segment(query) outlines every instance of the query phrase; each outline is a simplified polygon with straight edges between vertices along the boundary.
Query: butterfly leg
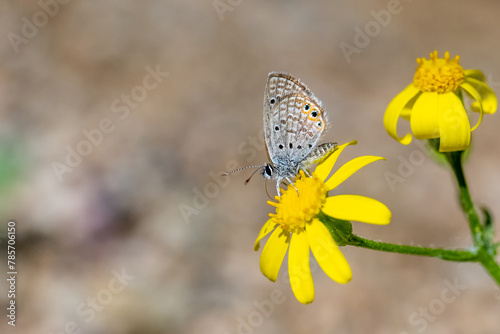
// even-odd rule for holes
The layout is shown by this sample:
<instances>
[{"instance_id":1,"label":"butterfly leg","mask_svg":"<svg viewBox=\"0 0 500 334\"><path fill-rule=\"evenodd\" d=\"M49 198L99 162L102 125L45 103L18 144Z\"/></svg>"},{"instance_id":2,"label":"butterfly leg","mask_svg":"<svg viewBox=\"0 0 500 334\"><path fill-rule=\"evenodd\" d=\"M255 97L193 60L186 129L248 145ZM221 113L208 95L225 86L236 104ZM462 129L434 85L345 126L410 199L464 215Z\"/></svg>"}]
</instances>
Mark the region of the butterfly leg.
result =
<instances>
[{"instance_id":1,"label":"butterfly leg","mask_svg":"<svg viewBox=\"0 0 500 334\"><path fill-rule=\"evenodd\" d=\"M280 180L277 180L276 187L277 194L280 198L281 196L280 185L282 181L282 179L278 179Z\"/></svg>"},{"instance_id":2,"label":"butterfly leg","mask_svg":"<svg viewBox=\"0 0 500 334\"><path fill-rule=\"evenodd\" d=\"M306 168L301 168L308 177L312 177L312 176L308 171Z\"/></svg>"},{"instance_id":3,"label":"butterfly leg","mask_svg":"<svg viewBox=\"0 0 500 334\"><path fill-rule=\"evenodd\" d=\"M286 179L289 183L291 185L294 187L297 193L298 194L299 194L298 190L294 184L290 179L291 178L286 177Z\"/></svg>"},{"instance_id":4,"label":"butterfly leg","mask_svg":"<svg viewBox=\"0 0 500 334\"><path fill-rule=\"evenodd\" d=\"M278 196L281 197L281 190L280 185L283 181L283 179L277 181L276 188ZM286 177L285 180L289 182L289 185L292 185L295 189L297 191L297 195L299 193L298 190L294 184L291 180L290 178Z\"/></svg>"}]
</instances>

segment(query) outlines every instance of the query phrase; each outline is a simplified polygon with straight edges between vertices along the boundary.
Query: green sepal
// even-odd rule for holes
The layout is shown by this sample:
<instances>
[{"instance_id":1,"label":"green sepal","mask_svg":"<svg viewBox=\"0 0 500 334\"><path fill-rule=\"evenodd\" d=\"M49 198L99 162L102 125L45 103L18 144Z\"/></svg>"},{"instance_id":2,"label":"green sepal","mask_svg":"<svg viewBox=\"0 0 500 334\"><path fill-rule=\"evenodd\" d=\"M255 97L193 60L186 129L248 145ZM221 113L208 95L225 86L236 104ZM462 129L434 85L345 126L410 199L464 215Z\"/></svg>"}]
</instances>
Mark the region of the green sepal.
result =
<instances>
[{"instance_id":1,"label":"green sepal","mask_svg":"<svg viewBox=\"0 0 500 334\"><path fill-rule=\"evenodd\" d=\"M352 226L351 222L334 218L327 215L322 212L320 212L317 217L327 228L330 233L338 246L343 246L348 245L351 239L352 231Z\"/></svg>"},{"instance_id":2,"label":"green sepal","mask_svg":"<svg viewBox=\"0 0 500 334\"><path fill-rule=\"evenodd\" d=\"M444 166L448 166L447 158L445 153L441 152L439 152L440 143L440 139L438 138L434 138L436 139L428 139L425 146L429 155L431 159L439 165Z\"/></svg>"},{"instance_id":3,"label":"green sepal","mask_svg":"<svg viewBox=\"0 0 500 334\"><path fill-rule=\"evenodd\" d=\"M448 154L460 155L460 160L462 164L466 162L470 155L472 148L472 137L471 140L471 145L466 149L462 151L446 152L439 152L440 141L439 137L435 139L428 139L426 145L427 150L429 155L434 161L440 165L445 166L449 166L448 159Z\"/></svg>"}]
</instances>

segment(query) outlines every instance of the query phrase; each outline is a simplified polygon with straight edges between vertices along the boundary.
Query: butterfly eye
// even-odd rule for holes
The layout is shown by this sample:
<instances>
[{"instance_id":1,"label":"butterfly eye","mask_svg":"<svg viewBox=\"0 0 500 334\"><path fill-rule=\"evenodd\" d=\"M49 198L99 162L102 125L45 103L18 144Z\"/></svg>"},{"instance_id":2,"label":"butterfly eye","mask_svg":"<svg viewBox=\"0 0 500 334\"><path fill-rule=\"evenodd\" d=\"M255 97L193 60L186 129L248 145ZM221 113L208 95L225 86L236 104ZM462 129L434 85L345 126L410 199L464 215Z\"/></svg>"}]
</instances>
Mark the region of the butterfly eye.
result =
<instances>
[{"instance_id":1,"label":"butterfly eye","mask_svg":"<svg viewBox=\"0 0 500 334\"><path fill-rule=\"evenodd\" d=\"M317 118L318 112L315 110L314 110L311 112L311 116L315 118L316 116Z\"/></svg>"},{"instance_id":2,"label":"butterfly eye","mask_svg":"<svg viewBox=\"0 0 500 334\"><path fill-rule=\"evenodd\" d=\"M310 109L310 105L308 104L307 103L304 107L304 110L307 111Z\"/></svg>"},{"instance_id":3,"label":"butterfly eye","mask_svg":"<svg viewBox=\"0 0 500 334\"><path fill-rule=\"evenodd\" d=\"M317 122L317 127L321 129L322 127L322 123L321 122Z\"/></svg>"},{"instance_id":4,"label":"butterfly eye","mask_svg":"<svg viewBox=\"0 0 500 334\"><path fill-rule=\"evenodd\" d=\"M269 177L271 177L273 173L272 167L270 165L266 165L265 168L265 174Z\"/></svg>"},{"instance_id":5,"label":"butterfly eye","mask_svg":"<svg viewBox=\"0 0 500 334\"><path fill-rule=\"evenodd\" d=\"M271 105L275 104L276 100L275 98L271 98L269 101L269 102Z\"/></svg>"},{"instance_id":6,"label":"butterfly eye","mask_svg":"<svg viewBox=\"0 0 500 334\"><path fill-rule=\"evenodd\" d=\"M277 131L279 131L279 126L276 126L275 129Z\"/></svg>"}]
</instances>

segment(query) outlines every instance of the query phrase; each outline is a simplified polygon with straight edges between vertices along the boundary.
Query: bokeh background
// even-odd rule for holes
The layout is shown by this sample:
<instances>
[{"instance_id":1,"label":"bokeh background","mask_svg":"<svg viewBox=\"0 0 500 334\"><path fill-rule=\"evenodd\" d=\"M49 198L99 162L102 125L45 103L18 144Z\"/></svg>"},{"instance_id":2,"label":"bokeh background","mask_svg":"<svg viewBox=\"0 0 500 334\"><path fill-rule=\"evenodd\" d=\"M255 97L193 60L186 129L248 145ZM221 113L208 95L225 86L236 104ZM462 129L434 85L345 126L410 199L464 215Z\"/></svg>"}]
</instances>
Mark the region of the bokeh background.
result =
<instances>
[{"instance_id":1,"label":"bokeh background","mask_svg":"<svg viewBox=\"0 0 500 334\"><path fill-rule=\"evenodd\" d=\"M5 315L8 301L6 280L2 279L0 332L27 333L396 333L500 333L500 291L481 266L371 251L350 247L342 248L353 270L353 280L345 286L333 282L313 264L316 300L306 307L295 300L286 277L286 265L278 282L272 284L259 272L259 253L253 251L253 242L272 207L267 206L264 182L258 175L246 186L242 185L251 170L223 179L217 175L229 168L267 162L262 135L262 98L268 72L285 70L301 78L323 102L332 122L323 140L343 143L357 138L359 144L344 151L341 163L361 155L381 155L388 159L361 170L335 191L375 197L388 205L394 214L389 226L371 226L354 222L354 231L365 237L391 242L442 247L466 247L471 244L467 224L459 209L455 186L449 172L423 154L421 143L402 146L387 135L381 121L388 102L412 80L417 58L436 50L460 55L463 67L483 69L492 88L500 89L499 1L247 1L228 0L186 1L134 0L12 1L0 2L0 220L3 227L13 218L17 224L17 327L8 327ZM488 115L473 137L473 151L465 168L475 202L490 208L494 217L500 217L500 162L498 129L500 117ZM367 43L346 58L341 45L355 46L356 31L368 27L375 30ZM390 8L398 10L379 25L374 17ZM390 185L387 176L402 173L403 181ZM1 266L6 273L5 237L3 233ZM279 305L266 303L274 293L281 296ZM94 144L88 145L85 133L93 135ZM76 158L72 150L80 150L87 155ZM413 165L402 167L413 156Z\"/></svg>"}]
</instances>

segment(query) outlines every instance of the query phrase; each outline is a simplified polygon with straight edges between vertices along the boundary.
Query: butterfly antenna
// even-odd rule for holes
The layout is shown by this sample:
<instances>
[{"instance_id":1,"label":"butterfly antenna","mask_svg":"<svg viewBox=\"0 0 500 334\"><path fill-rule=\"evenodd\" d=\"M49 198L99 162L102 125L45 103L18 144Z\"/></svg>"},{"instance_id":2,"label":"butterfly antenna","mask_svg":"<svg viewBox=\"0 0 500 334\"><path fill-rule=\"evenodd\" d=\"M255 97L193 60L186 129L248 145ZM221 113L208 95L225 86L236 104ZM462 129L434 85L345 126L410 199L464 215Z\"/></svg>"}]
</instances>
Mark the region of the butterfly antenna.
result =
<instances>
[{"instance_id":1,"label":"butterfly antenna","mask_svg":"<svg viewBox=\"0 0 500 334\"><path fill-rule=\"evenodd\" d=\"M222 173L221 176L228 176L232 174L240 171L246 169L251 168L262 167L266 167L264 166L259 165L256 165L252 166L248 166L240 168L237 169L229 172Z\"/></svg>"},{"instance_id":2,"label":"butterfly antenna","mask_svg":"<svg viewBox=\"0 0 500 334\"><path fill-rule=\"evenodd\" d=\"M244 183L246 185L248 184L250 180L254 175L258 170L259 172L259 169L256 169ZM253 166L256 167L265 167L263 166Z\"/></svg>"}]
</instances>

